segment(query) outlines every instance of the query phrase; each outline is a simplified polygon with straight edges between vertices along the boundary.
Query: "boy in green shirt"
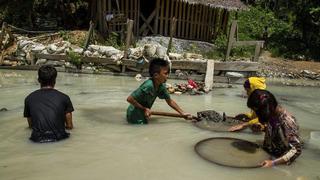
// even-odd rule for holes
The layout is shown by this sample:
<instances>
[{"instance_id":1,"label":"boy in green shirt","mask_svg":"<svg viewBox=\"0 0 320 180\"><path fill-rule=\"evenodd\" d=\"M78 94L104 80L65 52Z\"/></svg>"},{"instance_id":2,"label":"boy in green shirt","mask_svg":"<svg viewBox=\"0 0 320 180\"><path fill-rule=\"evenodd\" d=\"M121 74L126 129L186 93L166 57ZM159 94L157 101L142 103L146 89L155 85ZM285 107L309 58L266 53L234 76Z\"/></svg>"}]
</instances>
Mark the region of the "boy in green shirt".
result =
<instances>
[{"instance_id":1,"label":"boy in green shirt","mask_svg":"<svg viewBox=\"0 0 320 180\"><path fill-rule=\"evenodd\" d=\"M130 104L127 110L127 121L132 124L147 124L149 119L151 115L151 108L157 96L161 99L165 99L168 105L175 110L180 114L191 120L191 115L188 113L184 113L184 111L179 107L175 101L171 99L165 87L165 83L168 77L169 71L169 66L168 62L160 58L156 58L151 61L149 67L149 74L151 78L147 80L137 89L130 95L128 96L127 100Z\"/></svg>"}]
</instances>

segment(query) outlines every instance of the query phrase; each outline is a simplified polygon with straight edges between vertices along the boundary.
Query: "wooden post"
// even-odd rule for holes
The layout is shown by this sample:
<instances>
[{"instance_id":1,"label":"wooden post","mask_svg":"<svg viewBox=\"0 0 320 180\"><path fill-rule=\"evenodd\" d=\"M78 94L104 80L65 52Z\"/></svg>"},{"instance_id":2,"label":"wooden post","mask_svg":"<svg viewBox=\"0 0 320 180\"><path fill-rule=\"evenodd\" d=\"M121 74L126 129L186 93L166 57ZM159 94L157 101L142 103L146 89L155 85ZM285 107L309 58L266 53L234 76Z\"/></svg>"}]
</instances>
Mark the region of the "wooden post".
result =
<instances>
[{"instance_id":1,"label":"wooden post","mask_svg":"<svg viewBox=\"0 0 320 180\"><path fill-rule=\"evenodd\" d=\"M90 39L92 35L94 24L91 20L90 22L90 27L88 32L87 35L85 43L83 50L82 54L86 49L87 49L90 41Z\"/></svg>"},{"instance_id":2,"label":"wooden post","mask_svg":"<svg viewBox=\"0 0 320 180\"><path fill-rule=\"evenodd\" d=\"M132 32L133 24L133 20L128 20L127 25L127 32L126 41L126 45L124 54L124 58L127 59L128 57L128 50L130 46L131 42ZM126 67L123 64L122 68L122 72L125 72Z\"/></svg>"},{"instance_id":3,"label":"wooden post","mask_svg":"<svg viewBox=\"0 0 320 180\"><path fill-rule=\"evenodd\" d=\"M253 60L253 61L257 62L258 60L259 54L260 56L260 51L263 46L263 42L257 42L256 45L255 50L255 54Z\"/></svg>"},{"instance_id":4,"label":"wooden post","mask_svg":"<svg viewBox=\"0 0 320 180\"><path fill-rule=\"evenodd\" d=\"M229 57L232 46L235 41L235 38L234 37L237 26L237 21L233 21L231 27L228 40L227 47L227 51L225 57L225 59L223 60L227 61Z\"/></svg>"},{"instance_id":5,"label":"wooden post","mask_svg":"<svg viewBox=\"0 0 320 180\"><path fill-rule=\"evenodd\" d=\"M167 55L169 55L169 53L172 47L172 42L173 34L175 34L176 28L176 24L177 20L174 16L171 21L172 21L171 27L170 30L170 38L167 50Z\"/></svg>"},{"instance_id":6,"label":"wooden post","mask_svg":"<svg viewBox=\"0 0 320 180\"><path fill-rule=\"evenodd\" d=\"M7 23L5 22L3 22L0 35L0 50L4 49L4 44L2 44L4 36L5 36L6 31L7 27ZM1 65L3 64L4 54L0 53L0 65Z\"/></svg>"},{"instance_id":7,"label":"wooden post","mask_svg":"<svg viewBox=\"0 0 320 180\"><path fill-rule=\"evenodd\" d=\"M7 28L7 23L5 22L3 22L0 35L0 49L1 51L4 46L2 43L3 41L3 37L4 39Z\"/></svg>"},{"instance_id":8,"label":"wooden post","mask_svg":"<svg viewBox=\"0 0 320 180\"><path fill-rule=\"evenodd\" d=\"M101 16L103 34L104 38L106 35L107 29L106 31L107 27L106 29L107 24L106 23L106 18L105 20L107 9L106 11L107 5L107 4L106 0L102 0L102 16L101 14L102 18Z\"/></svg>"},{"instance_id":9,"label":"wooden post","mask_svg":"<svg viewBox=\"0 0 320 180\"><path fill-rule=\"evenodd\" d=\"M213 84L214 70L214 60L207 60L207 65L205 77L205 89L207 90L211 90L213 88Z\"/></svg>"},{"instance_id":10,"label":"wooden post","mask_svg":"<svg viewBox=\"0 0 320 180\"><path fill-rule=\"evenodd\" d=\"M97 0L97 16L98 22L99 32L102 33L103 31L103 26L102 21L104 16L102 14L102 4L101 0Z\"/></svg>"},{"instance_id":11,"label":"wooden post","mask_svg":"<svg viewBox=\"0 0 320 180\"><path fill-rule=\"evenodd\" d=\"M154 23L154 34L158 34L159 30L158 32L159 17L160 4L160 0L157 0L156 3L156 10L155 8L156 13Z\"/></svg>"}]
</instances>

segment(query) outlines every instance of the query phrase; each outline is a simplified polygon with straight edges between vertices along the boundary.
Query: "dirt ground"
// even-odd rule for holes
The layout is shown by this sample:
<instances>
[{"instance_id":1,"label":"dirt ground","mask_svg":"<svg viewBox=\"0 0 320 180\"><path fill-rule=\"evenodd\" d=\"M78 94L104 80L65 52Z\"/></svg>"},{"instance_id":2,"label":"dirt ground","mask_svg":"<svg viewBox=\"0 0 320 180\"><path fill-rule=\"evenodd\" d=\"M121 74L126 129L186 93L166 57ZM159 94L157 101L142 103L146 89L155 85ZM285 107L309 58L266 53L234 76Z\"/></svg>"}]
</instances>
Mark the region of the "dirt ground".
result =
<instances>
[{"instance_id":1,"label":"dirt ground","mask_svg":"<svg viewBox=\"0 0 320 180\"><path fill-rule=\"evenodd\" d=\"M300 71L306 70L311 71L315 73L320 74L320 62L306 61L302 61L288 60L281 58L276 57L272 57L270 53L266 51L262 53L260 60L261 64L260 67L263 69L267 69L271 71L277 72L290 73L298 74L302 72Z\"/></svg>"}]
</instances>

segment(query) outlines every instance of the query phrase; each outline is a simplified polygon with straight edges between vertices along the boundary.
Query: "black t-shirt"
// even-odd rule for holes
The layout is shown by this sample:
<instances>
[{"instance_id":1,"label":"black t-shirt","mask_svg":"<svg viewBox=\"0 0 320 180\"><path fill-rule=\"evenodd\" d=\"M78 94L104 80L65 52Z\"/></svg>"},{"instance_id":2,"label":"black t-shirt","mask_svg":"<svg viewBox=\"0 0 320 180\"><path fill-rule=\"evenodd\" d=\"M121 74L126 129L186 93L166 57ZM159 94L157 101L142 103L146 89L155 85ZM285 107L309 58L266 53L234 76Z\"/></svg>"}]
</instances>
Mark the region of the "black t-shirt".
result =
<instances>
[{"instance_id":1,"label":"black t-shirt","mask_svg":"<svg viewBox=\"0 0 320 180\"><path fill-rule=\"evenodd\" d=\"M74 109L69 96L54 89L40 89L33 92L25 98L24 117L30 117L32 121L32 133L30 139L36 142L46 142L57 141L69 137L69 133L65 132L65 115L66 113L74 111Z\"/></svg>"}]
</instances>

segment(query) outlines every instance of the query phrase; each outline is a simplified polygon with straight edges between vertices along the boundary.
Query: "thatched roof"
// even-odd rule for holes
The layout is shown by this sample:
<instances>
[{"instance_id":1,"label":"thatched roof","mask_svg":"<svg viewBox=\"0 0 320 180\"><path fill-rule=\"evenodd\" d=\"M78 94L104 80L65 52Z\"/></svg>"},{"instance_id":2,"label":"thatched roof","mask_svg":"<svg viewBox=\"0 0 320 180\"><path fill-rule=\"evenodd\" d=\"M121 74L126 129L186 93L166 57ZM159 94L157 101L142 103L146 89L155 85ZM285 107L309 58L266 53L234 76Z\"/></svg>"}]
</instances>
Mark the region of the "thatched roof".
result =
<instances>
[{"instance_id":1,"label":"thatched roof","mask_svg":"<svg viewBox=\"0 0 320 180\"><path fill-rule=\"evenodd\" d=\"M240 10L247 9L247 7L239 0L182 0L192 4L200 4L207 5L213 7L226 9L231 10Z\"/></svg>"}]
</instances>

